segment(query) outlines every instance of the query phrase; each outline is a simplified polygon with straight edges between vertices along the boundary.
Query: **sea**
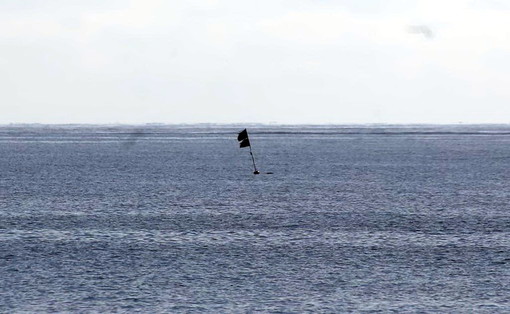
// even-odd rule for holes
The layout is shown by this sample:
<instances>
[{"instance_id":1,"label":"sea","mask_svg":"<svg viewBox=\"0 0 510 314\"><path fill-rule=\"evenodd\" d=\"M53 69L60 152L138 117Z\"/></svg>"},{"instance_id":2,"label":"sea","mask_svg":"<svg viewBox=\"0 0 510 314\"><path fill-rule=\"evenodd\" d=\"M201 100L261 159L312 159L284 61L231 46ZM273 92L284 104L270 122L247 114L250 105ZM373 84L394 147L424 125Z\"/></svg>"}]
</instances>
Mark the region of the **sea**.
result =
<instances>
[{"instance_id":1,"label":"sea","mask_svg":"<svg viewBox=\"0 0 510 314\"><path fill-rule=\"evenodd\" d=\"M46 313L53 312L114 313L510 313L510 125L324 125L320 126L260 125L147 125L5 125L0 127L0 313ZM247 127L259 175L254 175L249 147L240 149L236 134Z\"/></svg>"}]
</instances>

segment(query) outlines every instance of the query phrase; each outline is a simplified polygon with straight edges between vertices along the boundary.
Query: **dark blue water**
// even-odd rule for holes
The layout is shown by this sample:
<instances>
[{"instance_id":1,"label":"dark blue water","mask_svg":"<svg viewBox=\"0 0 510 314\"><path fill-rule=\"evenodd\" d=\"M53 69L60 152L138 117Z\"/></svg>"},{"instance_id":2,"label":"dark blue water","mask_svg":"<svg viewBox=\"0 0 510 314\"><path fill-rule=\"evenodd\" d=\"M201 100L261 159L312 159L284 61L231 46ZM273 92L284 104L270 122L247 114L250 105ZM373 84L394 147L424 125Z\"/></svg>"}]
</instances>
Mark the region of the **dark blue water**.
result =
<instances>
[{"instance_id":1,"label":"dark blue water","mask_svg":"<svg viewBox=\"0 0 510 314\"><path fill-rule=\"evenodd\" d=\"M236 133L245 126L181 126L85 127L0 126L0 312L24 311L33 312L76 311L111 312L390 312L510 312L510 126L348 127L249 127L255 156L262 171L274 171L274 175L252 175L250 152L237 146Z\"/></svg>"}]
</instances>

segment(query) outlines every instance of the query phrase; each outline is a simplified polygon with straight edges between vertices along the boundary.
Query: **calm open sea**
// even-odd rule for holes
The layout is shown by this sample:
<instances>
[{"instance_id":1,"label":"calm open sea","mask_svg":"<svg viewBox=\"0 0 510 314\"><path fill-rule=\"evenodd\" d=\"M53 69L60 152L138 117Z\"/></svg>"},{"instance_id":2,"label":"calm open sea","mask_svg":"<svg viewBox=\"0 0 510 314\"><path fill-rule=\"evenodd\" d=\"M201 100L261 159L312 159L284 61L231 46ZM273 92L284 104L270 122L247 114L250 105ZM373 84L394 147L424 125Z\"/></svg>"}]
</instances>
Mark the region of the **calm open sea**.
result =
<instances>
[{"instance_id":1,"label":"calm open sea","mask_svg":"<svg viewBox=\"0 0 510 314\"><path fill-rule=\"evenodd\" d=\"M510 312L510 126L339 126L321 127L247 126L260 171L275 174L254 176L248 148L239 149L235 135L246 126L149 126L0 126L0 312L275 312Z\"/></svg>"}]
</instances>

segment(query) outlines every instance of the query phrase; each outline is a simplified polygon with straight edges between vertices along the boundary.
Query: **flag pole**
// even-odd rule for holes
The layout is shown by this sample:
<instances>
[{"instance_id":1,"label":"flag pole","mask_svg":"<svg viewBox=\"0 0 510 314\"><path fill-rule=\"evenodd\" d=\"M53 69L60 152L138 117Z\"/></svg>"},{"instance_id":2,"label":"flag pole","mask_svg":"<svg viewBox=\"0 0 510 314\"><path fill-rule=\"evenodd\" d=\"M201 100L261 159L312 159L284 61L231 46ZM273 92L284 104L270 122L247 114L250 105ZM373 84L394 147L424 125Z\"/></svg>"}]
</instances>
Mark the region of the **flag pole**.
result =
<instances>
[{"instance_id":1,"label":"flag pole","mask_svg":"<svg viewBox=\"0 0 510 314\"><path fill-rule=\"evenodd\" d=\"M256 167L254 156L252 152L251 144L251 142L249 147L250 149L250 153L252 160L254 168L254 172L252 173L256 174L259 174L259 172Z\"/></svg>"},{"instance_id":2,"label":"flag pole","mask_svg":"<svg viewBox=\"0 0 510 314\"><path fill-rule=\"evenodd\" d=\"M237 140L239 141L240 147L241 148L246 147L248 146L250 150L250 154L252 159L254 170L253 174L257 175L261 173L257 170L255 161L248 133L246 129L245 129L239 133L238 134Z\"/></svg>"}]
</instances>

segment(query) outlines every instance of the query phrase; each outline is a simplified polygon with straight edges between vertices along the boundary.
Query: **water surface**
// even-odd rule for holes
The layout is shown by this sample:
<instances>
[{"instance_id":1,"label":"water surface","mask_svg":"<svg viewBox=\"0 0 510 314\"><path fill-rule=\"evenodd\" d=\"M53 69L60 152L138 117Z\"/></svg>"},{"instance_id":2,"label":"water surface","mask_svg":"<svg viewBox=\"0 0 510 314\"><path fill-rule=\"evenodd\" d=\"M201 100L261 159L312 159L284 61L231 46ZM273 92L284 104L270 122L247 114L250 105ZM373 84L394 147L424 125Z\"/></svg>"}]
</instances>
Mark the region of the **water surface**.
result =
<instances>
[{"instance_id":1,"label":"water surface","mask_svg":"<svg viewBox=\"0 0 510 314\"><path fill-rule=\"evenodd\" d=\"M416 312L510 312L510 126L248 126L258 168L275 174L254 176L248 149L238 149L236 135L245 126L151 126L2 126L0 132L0 312L24 311L33 312L73 311L122 312L309 312L411 311Z\"/></svg>"}]
</instances>

